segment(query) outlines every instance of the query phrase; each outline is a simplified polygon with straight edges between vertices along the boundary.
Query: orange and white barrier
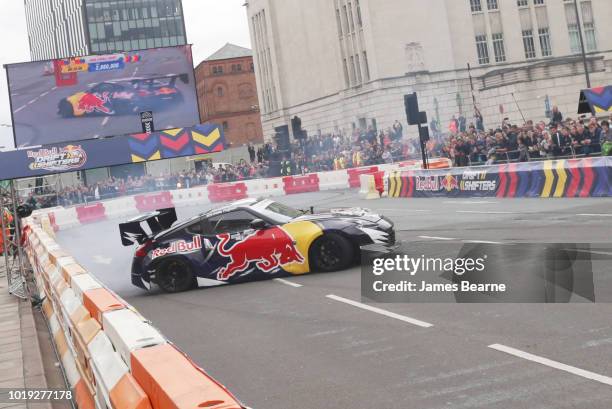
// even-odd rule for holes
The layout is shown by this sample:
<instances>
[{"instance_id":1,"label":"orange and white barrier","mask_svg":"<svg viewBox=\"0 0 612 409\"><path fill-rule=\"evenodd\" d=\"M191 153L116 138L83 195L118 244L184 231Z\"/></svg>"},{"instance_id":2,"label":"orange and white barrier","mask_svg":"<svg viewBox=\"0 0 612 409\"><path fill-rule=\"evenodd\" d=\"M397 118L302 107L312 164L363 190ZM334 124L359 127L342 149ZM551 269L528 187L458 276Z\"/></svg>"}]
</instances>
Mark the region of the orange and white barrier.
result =
<instances>
[{"instance_id":1,"label":"orange and white barrier","mask_svg":"<svg viewBox=\"0 0 612 409\"><path fill-rule=\"evenodd\" d=\"M240 409L244 408L235 397L220 384L210 377L174 346L154 327L132 307L94 278L54 241L47 215L27 218L25 222L30 228L25 252L32 267L40 296L43 300L42 309L48 321L51 333L76 404L79 409L160 409L183 408Z\"/></svg>"}]
</instances>

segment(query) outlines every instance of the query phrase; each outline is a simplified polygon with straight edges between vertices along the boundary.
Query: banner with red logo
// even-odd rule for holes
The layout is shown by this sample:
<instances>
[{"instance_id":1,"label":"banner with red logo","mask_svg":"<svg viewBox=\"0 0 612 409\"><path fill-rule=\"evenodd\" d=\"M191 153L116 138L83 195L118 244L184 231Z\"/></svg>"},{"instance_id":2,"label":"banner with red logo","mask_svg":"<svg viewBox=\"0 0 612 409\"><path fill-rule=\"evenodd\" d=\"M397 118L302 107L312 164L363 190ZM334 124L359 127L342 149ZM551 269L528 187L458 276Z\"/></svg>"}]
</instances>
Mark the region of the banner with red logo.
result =
<instances>
[{"instance_id":1,"label":"banner with red logo","mask_svg":"<svg viewBox=\"0 0 612 409\"><path fill-rule=\"evenodd\" d=\"M388 193L389 197L513 197L612 197L612 157L595 157L590 158L554 160L496 165L435 170L414 170L396 173L389 176L388 183Z\"/></svg>"}]
</instances>

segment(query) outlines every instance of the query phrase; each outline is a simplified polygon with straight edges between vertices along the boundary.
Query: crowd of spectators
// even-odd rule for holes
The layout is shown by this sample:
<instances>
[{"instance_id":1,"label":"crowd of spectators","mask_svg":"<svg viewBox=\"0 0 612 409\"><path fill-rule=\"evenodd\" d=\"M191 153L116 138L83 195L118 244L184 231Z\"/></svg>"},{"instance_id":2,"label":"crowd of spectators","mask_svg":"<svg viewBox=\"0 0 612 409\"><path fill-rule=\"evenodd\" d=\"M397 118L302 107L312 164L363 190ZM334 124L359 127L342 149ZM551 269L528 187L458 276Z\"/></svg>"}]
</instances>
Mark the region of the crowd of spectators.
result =
<instances>
[{"instance_id":1,"label":"crowd of spectators","mask_svg":"<svg viewBox=\"0 0 612 409\"><path fill-rule=\"evenodd\" d=\"M443 134L433 125L434 137L427 144L429 155L433 157L447 157L453 160L453 164L458 167L471 165L490 164L512 161L524 162L539 159L565 157L577 157L602 154L609 156L612 152L612 135L609 124L612 119L599 121L595 116L589 119L583 116L576 118L564 118L558 108L554 107L551 114L551 120L548 124L544 121L536 122L528 120L521 126L510 124L506 119L498 128L485 130L481 120L467 124L465 120L461 121L453 117L449 125L449 133Z\"/></svg>"},{"instance_id":2,"label":"crowd of spectators","mask_svg":"<svg viewBox=\"0 0 612 409\"><path fill-rule=\"evenodd\" d=\"M88 185L66 187L56 192L45 192L41 195L30 194L28 201L35 207L65 206L107 199L120 196L163 190L187 188L214 183L230 182L258 178L303 174L311 172L337 170L421 158L419 138L406 136L400 121L395 121L391 127L378 131L370 127L366 129L354 129L351 133L318 134L292 144L283 150L269 142L257 148L248 145L249 159L242 159L236 164L219 164L215 166L206 161L196 169L157 176L147 175L122 178L114 177ZM528 121L521 126L510 124L506 119L498 128L485 130L481 114L477 110L471 122L461 115L452 117L446 132L442 131L439 123L433 119L430 124L431 138L426 145L429 157L446 157L451 159L456 167L512 161L525 161L566 156L582 156L602 153L609 156L612 152L612 135L608 120L564 118L555 106L549 123Z\"/></svg>"}]
</instances>

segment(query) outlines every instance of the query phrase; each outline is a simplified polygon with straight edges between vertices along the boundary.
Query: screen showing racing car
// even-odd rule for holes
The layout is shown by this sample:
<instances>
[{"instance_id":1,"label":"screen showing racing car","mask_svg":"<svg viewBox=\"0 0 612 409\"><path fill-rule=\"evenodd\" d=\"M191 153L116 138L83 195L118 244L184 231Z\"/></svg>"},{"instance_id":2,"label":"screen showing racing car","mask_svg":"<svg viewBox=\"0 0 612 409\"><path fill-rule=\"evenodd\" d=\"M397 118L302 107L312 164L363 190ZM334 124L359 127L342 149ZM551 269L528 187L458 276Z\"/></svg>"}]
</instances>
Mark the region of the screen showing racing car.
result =
<instances>
[{"instance_id":1,"label":"screen showing racing car","mask_svg":"<svg viewBox=\"0 0 612 409\"><path fill-rule=\"evenodd\" d=\"M99 55L7 65L16 147L24 147L90 139L142 132L140 112L152 111L155 130L161 130L194 125L200 123L190 46L178 46L104 55Z\"/></svg>"}]
</instances>

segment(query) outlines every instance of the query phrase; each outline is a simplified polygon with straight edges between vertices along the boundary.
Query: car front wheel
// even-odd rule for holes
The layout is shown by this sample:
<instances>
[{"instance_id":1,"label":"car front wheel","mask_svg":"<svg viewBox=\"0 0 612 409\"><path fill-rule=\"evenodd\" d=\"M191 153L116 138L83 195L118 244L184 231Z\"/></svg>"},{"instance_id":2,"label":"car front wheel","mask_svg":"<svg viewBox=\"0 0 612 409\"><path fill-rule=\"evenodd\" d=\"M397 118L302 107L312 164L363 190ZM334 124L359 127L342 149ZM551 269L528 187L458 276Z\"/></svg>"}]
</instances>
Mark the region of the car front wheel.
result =
<instances>
[{"instance_id":1,"label":"car front wheel","mask_svg":"<svg viewBox=\"0 0 612 409\"><path fill-rule=\"evenodd\" d=\"M59 114L64 118L69 118L74 116L74 110L72 104L66 100L64 100L60 102L59 107Z\"/></svg>"},{"instance_id":2,"label":"car front wheel","mask_svg":"<svg viewBox=\"0 0 612 409\"><path fill-rule=\"evenodd\" d=\"M158 285L164 292L171 293L176 293L186 291L194 287L194 277L191 266L184 260L180 259L169 259L158 266L156 270L156 281Z\"/></svg>"},{"instance_id":3,"label":"car front wheel","mask_svg":"<svg viewBox=\"0 0 612 409\"><path fill-rule=\"evenodd\" d=\"M328 272L342 270L348 268L354 259L354 249L350 241L343 236L335 233L327 233L316 240L312 245L309 252L309 259L314 271Z\"/></svg>"}]
</instances>

